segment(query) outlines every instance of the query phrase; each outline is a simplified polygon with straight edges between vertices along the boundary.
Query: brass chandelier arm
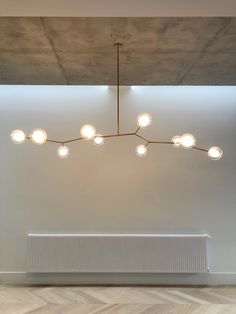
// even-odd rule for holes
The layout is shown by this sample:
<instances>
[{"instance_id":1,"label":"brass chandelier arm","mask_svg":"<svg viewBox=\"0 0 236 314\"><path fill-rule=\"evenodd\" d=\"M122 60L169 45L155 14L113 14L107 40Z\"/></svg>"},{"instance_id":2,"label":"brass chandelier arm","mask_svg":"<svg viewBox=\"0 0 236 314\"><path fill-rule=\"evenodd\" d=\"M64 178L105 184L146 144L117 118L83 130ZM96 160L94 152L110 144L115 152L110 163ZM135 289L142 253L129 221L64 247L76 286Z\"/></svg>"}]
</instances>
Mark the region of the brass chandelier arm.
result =
<instances>
[{"instance_id":1,"label":"brass chandelier arm","mask_svg":"<svg viewBox=\"0 0 236 314\"><path fill-rule=\"evenodd\" d=\"M104 138L118 137L127 136L133 136L136 134L134 133L126 133L120 134L122 133L118 134L106 135L101 136Z\"/></svg>"},{"instance_id":2,"label":"brass chandelier arm","mask_svg":"<svg viewBox=\"0 0 236 314\"><path fill-rule=\"evenodd\" d=\"M63 142L64 144L73 142L83 140L85 140L81 137L72 139L64 141Z\"/></svg>"},{"instance_id":3,"label":"brass chandelier arm","mask_svg":"<svg viewBox=\"0 0 236 314\"><path fill-rule=\"evenodd\" d=\"M173 145L174 143L175 142L167 141L149 141L150 144L168 144Z\"/></svg>"},{"instance_id":4,"label":"brass chandelier arm","mask_svg":"<svg viewBox=\"0 0 236 314\"><path fill-rule=\"evenodd\" d=\"M207 152L209 151L206 149L194 146L191 148L193 148L200 151Z\"/></svg>"},{"instance_id":5,"label":"brass chandelier arm","mask_svg":"<svg viewBox=\"0 0 236 314\"><path fill-rule=\"evenodd\" d=\"M135 132L135 136L143 140L144 140L149 143L150 141L144 137L136 133Z\"/></svg>"},{"instance_id":6,"label":"brass chandelier arm","mask_svg":"<svg viewBox=\"0 0 236 314\"><path fill-rule=\"evenodd\" d=\"M135 132L136 135L140 129L140 128L139 126Z\"/></svg>"},{"instance_id":7,"label":"brass chandelier arm","mask_svg":"<svg viewBox=\"0 0 236 314\"><path fill-rule=\"evenodd\" d=\"M47 139L46 142L54 143L59 144L63 144L66 142L60 141L59 141L51 139ZM26 136L26 139L30 140L32 138L30 136Z\"/></svg>"},{"instance_id":8,"label":"brass chandelier arm","mask_svg":"<svg viewBox=\"0 0 236 314\"><path fill-rule=\"evenodd\" d=\"M120 137L131 136L135 136L145 141L146 142L145 146L147 146L150 144L161 144L174 145L174 142L170 141L152 141L138 134L137 133L140 128L138 128L138 130L132 133L126 133L114 134L104 135L101 137L106 138ZM60 141L52 139L47 139L46 142L59 144L63 145L69 143L80 141L84 141L85 139L81 137L77 138L71 139L64 141ZM209 151L207 149L198 147L196 146L191 147L196 150L197 150L208 153L207 152ZM26 139L29 140L30 140L30 136L27 136Z\"/></svg>"},{"instance_id":9,"label":"brass chandelier arm","mask_svg":"<svg viewBox=\"0 0 236 314\"><path fill-rule=\"evenodd\" d=\"M48 142L60 144L64 144L64 142L54 140L50 139L45 140Z\"/></svg>"}]
</instances>

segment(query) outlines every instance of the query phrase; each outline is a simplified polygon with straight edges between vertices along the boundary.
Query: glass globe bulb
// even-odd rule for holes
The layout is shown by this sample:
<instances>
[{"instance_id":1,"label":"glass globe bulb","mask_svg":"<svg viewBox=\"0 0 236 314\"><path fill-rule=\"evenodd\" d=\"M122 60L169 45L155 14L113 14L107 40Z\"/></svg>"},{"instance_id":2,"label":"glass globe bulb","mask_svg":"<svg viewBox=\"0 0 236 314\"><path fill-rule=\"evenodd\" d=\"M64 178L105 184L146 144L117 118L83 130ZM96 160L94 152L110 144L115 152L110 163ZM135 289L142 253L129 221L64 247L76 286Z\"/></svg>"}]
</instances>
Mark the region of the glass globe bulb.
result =
<instances>
[{"instance_id":1,"label":"glass globe bulb","mask_svg":"<svg viewBox=\"0 0 236 314\"><path fill-rule=\"evenodd\" d=\"M105 144L104 143L104 139L102 135L101 134L97 134L94 139L95 140L93 140L95 145L98 146Z\"/></svg>"},{"instance_id":2,"label":"glass globe bulb","mask_svg":"<svg viewBox=\"0 0 236 314\"><path fill-rule=\"evenodd\" d=\"M136 148L136 154L138 157L142 157L146 155L147 153L147 147L144 145L138 145Z\"/></svg>"},{"instance_id":3,"label":"glass globe bulb","mask_svg":"<svg viewBox=\"0 0 236 314\"><path fill-rule=\"evenodd\" d=\"M188 149L189 148L193 148L191 147L195 146L196 141L195 137L191 134L185 134L181 136L181 144L184 148Z\"/></svg>"},{"instance_id":4,"label":"glass globe bulb","mask_svg":"<svg viewBox=\"0 0 236 314\"><path fill-rule=\"evenodd\" d=\"M223 153L223 150L219 147L211 147L208 151L208 157L212 159L213 160L218 160L222 157Z\"/></svg>"},{"instance_id":5,"label":"glass globe bulb","mask_svg":"<svg viewBox=\"0 0 236 314\"><path fill-rule=\"evenodd\" d=\"M173 142L173 147L178 148L181 146L181 137L177 135L178 136L174 136L171 141Z\"/></svg>"},{"instance_id":6,"label":"glass globe bulb","mask_svg":"<svg viewBox=\"0 0 236 314\"><path fill-rule=\"evenodd\" d=\"M70 150L67 146L63 145L62 145L58 147L57 151L57 155L58 157L63 159L68 157L70 154Z\"/></svg>"},{"instance_id":7,"label":"glass globe bulb","mask_svg":"<svg viewBox=\"0 0 236 314\"><path fill-rule=\"evenodd\" d=\"M151 124L152 120L152 118L150 114L146 113L142 113L138 115L137 118L136 117L138 127L143 128L144 128Z\"/></svg>"},{"instance_id":8,"label":"glass globe bulb","mask_svg":"<svg viewBox=\"0 0 236 314\"><path fill-rule=\"evenodd\" d=\"M31 133L30 137L32 142L35 144L41 145L45 143L47 140L47 134L45 130L43 129L34 129Z\"/></svg>"},{"instance_id":9,"label":"glass globe bulb","mask_svg":"<svg viewBox=\"0 0 236 314\"><path fill-rule=\"evenodd\" d=\"M94 138L95 134L96 134L96 130L94 126L89 124L87 124L83 126L82 127L80 131L81 136L85 139L89 140L93 138Z\"/></svg>"},{"instance_id":10,"label":"glass globe bulb","mask_svg":"<svg viewBox=\"0 0 236 314\"><path fill-rule=\"evenodd\" d=\"M10 135L11 141L16 144L20 144L24 142L25 142L26 138L25 133L21 130L13 130Z\"/></svg>"}]
</instances>

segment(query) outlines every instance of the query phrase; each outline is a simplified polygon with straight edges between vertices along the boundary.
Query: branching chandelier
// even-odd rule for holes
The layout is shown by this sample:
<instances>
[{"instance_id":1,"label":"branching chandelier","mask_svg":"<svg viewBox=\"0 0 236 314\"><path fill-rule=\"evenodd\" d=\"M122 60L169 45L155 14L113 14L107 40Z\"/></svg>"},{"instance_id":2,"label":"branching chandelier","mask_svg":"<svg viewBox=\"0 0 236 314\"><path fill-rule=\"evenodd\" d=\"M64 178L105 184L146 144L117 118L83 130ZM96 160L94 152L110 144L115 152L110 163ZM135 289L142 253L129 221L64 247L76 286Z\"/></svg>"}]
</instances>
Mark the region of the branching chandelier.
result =
<instances>
[{"instance_id":1,"label":"branching chandelier","mask_svg":"<svg viewBox=\"0 0 236 314\"><path fill-rule=\"evenodd\" d=\"M152 121L151 115L147 113L142 113L137 116L137 128L135 132L131 133L124 133L120 132L120 51L121 43L115 43L116 50L117 72L117 130L115 134L103 135L97 133L95 127L90 124L83 125L80 131L80 137L75 138L62 141L48 138L45 129L34 129L28 137L22 130L16 130L12 131L10 136L12 141L17 144L23 143L27 140L31 140L32 143L41 145L47 142L50 143L58 144L57 155L60 158L67 158L70 154L70 150L67 145L70 143L85 140L93 140L94 144L98 146L104 144L105 139L109 138L127 136L135 136L144 142L136 147L136 156L142 157L146 155L150 144L163 144L172 145L177 148L181 147L187 149L192 148L207 153L212 160L217 160L221 158L223 154L221 147L212 147L208 149L201 148L196 146L196 138L191 134L184 134L181 136L177 135L172 138L171 141L154 141L140 135L139 133L140 129L144 128L150 125Z\"/></svg>"}]
</instances>

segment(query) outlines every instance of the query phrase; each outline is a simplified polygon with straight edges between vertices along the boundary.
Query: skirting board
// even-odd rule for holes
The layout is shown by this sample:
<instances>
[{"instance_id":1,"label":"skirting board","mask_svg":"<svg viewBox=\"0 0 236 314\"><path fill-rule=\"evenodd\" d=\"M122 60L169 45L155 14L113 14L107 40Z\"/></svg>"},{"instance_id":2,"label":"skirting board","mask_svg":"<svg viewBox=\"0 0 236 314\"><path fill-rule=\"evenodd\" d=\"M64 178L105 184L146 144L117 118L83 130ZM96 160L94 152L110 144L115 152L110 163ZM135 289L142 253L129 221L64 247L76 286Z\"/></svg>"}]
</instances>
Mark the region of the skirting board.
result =
<instances>
[{"instance_id":1,"label":"skirting board","mask_svg":"<svg viewBox=\"0 0 236 314\"><path fill-rule=\"evenodd\" d=\"M4 284L41 285L59 284L70 285L142 285L236 285L236 272L214 272L203 274L130 274L121 273L117 274L108 274L110 273L102 274L95 273L87 274L78 273L64 274L52 274L48 273L38 274L32 274L18 271L20 272L0 272L0 284Z\"/></svg>"}]
</instances>

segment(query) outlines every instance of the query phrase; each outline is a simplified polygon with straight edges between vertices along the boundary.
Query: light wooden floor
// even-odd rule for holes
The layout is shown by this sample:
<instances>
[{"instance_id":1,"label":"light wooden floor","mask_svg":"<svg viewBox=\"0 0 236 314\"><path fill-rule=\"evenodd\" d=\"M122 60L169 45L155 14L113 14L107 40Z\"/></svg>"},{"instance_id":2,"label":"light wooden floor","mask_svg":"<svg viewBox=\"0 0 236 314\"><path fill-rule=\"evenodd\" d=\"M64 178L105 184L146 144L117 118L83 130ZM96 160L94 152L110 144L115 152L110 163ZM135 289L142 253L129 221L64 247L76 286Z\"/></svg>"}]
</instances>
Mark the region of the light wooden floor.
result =
<instances>
[{"instance_id":1,"label":"light wooden floor","mask_svg":"<svg viewBox=\"0 0 236 314\"><path fill-rule=\"evenodd\" d=\"M5 314L21 314L25 313L42 314L58 313L63 314L111 314L115 313L124 314L138 314L142 313L153 314L168 314L172 313L189 314L189 313L200 314L204 313L211 314L236 314L236 287L204 287L200 288L192 287L90 287L85 286L81 287L26 287L0 286L0 313Z\"/></svg>"}]
</instances>

